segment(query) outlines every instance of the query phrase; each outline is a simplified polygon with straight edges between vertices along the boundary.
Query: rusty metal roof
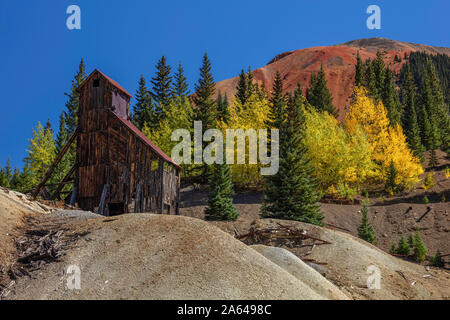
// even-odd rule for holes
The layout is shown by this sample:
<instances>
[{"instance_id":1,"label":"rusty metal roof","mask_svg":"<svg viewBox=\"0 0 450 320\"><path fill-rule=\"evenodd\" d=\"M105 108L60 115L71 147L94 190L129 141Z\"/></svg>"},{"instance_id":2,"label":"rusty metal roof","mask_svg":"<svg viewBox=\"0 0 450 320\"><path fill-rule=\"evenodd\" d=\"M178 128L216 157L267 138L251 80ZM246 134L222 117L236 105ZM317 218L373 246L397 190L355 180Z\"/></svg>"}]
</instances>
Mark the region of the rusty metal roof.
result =
<instances>
[{"instance_id":1,"label":"rusty metal roof","mask_svg":"<svg viewBox=\"0 0 450 320\"><path fill-rule=\"evenodd\" d=\"M80 88L83 87L94 74L98 73L102 76L115 87L121 91L126 95L131 98L134 97L129 93L118 83L114 80L109 77L97 69L95 69L84 81L80 86Z\"/></svg>"},{"instance_id":2,"label":"rusty metal roof","mask_svg":"<svg viewBox=\"0 0 450 320\"><path fill-rule=\"evenodd\" d=\"M155 153L166 161L172 164L179 169L181 169L181 167L176 163L157 146L146 136L131 122L127 120L122 118L115 113L111 111L112 114L118 119L134 133L139 138L152 149Z\"/></svg>"}]
</instances>

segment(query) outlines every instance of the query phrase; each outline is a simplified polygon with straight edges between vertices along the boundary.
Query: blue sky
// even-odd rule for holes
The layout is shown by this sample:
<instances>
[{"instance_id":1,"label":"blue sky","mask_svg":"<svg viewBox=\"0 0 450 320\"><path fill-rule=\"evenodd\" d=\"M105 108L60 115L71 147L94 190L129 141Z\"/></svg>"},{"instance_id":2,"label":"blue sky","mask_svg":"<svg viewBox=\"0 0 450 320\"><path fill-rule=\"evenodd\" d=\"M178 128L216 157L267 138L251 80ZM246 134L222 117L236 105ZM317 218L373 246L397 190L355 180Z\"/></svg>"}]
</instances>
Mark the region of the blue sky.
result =
<instances>
[{"instance_id":1,"label":"blue sky","mask_svg":"<svg viewBox=\"0 0 450 320\"><path fill-rule=\"evenodd\" d=\"M0 0L0 86L2 90L0 126L0 166L4 165L9 156L13 166L22 167L32 127L39 121L44 122L50 119L55 129L66 99L64 92L68 92L72 79L81 57L85 59L88 73L97 68L117 81L133 95L141 73L148 79L153 76L155 63L164 54L171 65L176 66L181 60L192 89L197 78L203 52L207 51L212 61L214 78L218 81L235 76L244 67L258 68L264 66L272 57L281 52L314 46L332 45L360 38L383 37L404 41L448 47L450 42L448 22L450 11L450 2L446 0L404 1L348 0L344 1L262 0L211 0L207 1L191 0L167 1L137 0L120 1L106 0L69 0L10 1ZM371 3L381 7L382 30L369 30L366 26L366 9ZM81 30L68 30L66 26L66 7L76 3L81 9Z\"/></svg>"}]
</instances>

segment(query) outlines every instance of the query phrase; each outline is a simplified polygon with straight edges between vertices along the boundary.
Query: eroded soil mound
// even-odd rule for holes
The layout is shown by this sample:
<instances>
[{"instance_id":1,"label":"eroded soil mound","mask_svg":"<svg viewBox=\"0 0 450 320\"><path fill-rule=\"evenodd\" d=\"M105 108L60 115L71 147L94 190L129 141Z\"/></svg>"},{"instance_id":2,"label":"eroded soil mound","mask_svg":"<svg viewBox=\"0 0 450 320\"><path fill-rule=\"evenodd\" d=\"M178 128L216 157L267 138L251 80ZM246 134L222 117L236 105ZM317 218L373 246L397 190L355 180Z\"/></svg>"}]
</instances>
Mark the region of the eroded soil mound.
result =
<instances>
[{"instance_id":1,"label":"eroded soil mound","mask_svg":"<svg viewBox=\"0 0 450 320\"><path fill-rule=\"evenodd\" d=\"M86 235L78 238L66 237L71 241L62 260L42 266L40 270L31 273L31 278L21 277L7 298L12 299L322 299L326 298L287 271L264 257L248 246L212 225L206 222L188 217L144 214L132 214L111 218L80 219L78 223L72 220L68 225L59 217L60 229L64 229L67 236L73 234ZM79 266L81 273L81 290L67 290L67 268L71 265Z\"/></svg>"}]
</instances>

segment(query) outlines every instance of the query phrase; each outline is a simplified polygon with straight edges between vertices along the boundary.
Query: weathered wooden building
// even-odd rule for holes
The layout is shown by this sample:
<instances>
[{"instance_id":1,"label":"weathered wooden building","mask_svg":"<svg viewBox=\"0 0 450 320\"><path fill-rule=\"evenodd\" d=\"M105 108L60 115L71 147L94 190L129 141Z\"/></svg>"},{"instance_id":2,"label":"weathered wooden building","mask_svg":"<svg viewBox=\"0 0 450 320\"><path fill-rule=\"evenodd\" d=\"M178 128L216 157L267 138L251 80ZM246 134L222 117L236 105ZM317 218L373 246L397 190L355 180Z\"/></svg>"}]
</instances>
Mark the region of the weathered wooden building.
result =
<instances>
[{"instance_id":1,"label":"weathered wooden building","mask_svg":"<svg viewBox=\"0 0 450 320\"><path fill-rule=\"evenodd\" d=\"M71 198L72 203L77 203L81 209L94 211L106 215L113 215L132 211L137 212L159 212L178 213L178 208L181 168L131 123L129 117L129 108L131 95L116 82L99 71L95 69L79 88L80 100L78 114L78 128L54 163L36 191L35 196L39 193L51 174L53 169L66 151L71 143L76 140L76 161L74 166L58 187L52 198L60 197L57 192L73 175L74 187Z\"/></svg>"}]
</instances>

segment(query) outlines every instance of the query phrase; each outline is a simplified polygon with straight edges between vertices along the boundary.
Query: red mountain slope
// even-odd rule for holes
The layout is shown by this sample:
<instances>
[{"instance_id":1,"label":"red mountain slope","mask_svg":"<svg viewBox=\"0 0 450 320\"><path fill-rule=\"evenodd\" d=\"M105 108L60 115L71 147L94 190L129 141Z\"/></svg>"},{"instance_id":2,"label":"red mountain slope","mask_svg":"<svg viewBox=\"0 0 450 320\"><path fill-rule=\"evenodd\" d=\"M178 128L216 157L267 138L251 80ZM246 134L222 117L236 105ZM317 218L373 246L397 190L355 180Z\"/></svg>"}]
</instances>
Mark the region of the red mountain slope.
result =
<instances>
[{"instance_id":1,"label":"red mountain slope","mask_svg":"<svg viewBox=\"0 0 450 320\"><path fill-rule=\"evenodd\" d=\"M333 97L335 106L339 109L339 119L343 119L349 103L355 76L355 67L358 50L363 60L375 57L377 50L385 51L385 61L395 73L399 71L404 62L403 58L405 53L416 51L423 51L434 54L439 53L450 55L450 48L435 47L380 38L355 40L335 46L307 48L280 54L273 59L265 66L254 71L254 78L259 85L263 82L267 89L272 88L272 80L277 70L281 72L284 82L284 90L288 92L294 90L299 80L305 89L309 84L311 73L320 71L320 66L323 65L330 90ZM234 95L238 77L217 82L216 89L230 97ZM395 54L402 58L402 62L394 63Z\"/></svg>"}]
</instances>

